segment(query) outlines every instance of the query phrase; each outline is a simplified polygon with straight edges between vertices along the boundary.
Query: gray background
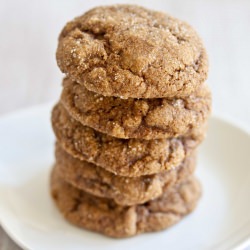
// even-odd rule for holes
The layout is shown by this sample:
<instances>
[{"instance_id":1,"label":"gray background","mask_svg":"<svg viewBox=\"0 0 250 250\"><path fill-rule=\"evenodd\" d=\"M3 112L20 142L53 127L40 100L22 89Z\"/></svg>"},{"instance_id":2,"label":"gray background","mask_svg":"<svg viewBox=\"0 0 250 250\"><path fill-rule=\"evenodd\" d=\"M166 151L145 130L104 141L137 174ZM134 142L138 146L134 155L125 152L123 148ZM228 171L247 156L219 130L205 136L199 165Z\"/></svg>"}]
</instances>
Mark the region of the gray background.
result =
<instances>
[{"instance_id":1,"label":"gray background","mask_svg":"<svg viewBox=\"0 0 250 250\"><path fill-rule=\"evenodd\" d=\"M93 6L115 3L135 3L156 9L165 11L190 23L201 35L207 48L210 59L210 72L208 82L213 92L213 113L234 122L249 130L250 126L250 80L249 76L250 70L250 1L237 0L219 1L182 1L178 0L158 1L95 1L71 0L51 1L47 0L39 1L12 1L0 0L0 24L1 28L0 51L0 114L6 113L21 108L58 99L62 75L56 65L55 54L58 33L66 22ZM0 250L10 250L19 249L0 228Z\"/></svg>"}]
</instances>

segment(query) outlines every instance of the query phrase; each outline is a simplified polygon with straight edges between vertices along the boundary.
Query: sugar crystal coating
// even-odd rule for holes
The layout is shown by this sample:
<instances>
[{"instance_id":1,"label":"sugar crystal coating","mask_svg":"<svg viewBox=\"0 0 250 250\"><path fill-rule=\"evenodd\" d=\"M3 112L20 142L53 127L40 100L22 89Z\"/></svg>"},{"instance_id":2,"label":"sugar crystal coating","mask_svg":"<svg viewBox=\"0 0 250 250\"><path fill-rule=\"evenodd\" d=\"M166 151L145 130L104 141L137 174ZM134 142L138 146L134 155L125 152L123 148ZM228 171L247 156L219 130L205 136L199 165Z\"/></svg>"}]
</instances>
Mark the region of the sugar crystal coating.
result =
<instances>
[{"instance_id":1,"label":"sugar crystal coating","mask_svg":"<svg viewBox=\"0 0 250 250\"><path fill-rule=\"evenodd\" d=\"M186 96L195 91L200 84L207 79L208 63L206 52L200 39L194 30L186 23L163 13L146 9L142 7L127 5L114 5L116 6L97 7L76 18L65 26L60 34L57 52L57 59L58 65L62 71L90 90L106 96L118 96L124 98L153 98L181 96Z\"/></svg>"}]
</instances>

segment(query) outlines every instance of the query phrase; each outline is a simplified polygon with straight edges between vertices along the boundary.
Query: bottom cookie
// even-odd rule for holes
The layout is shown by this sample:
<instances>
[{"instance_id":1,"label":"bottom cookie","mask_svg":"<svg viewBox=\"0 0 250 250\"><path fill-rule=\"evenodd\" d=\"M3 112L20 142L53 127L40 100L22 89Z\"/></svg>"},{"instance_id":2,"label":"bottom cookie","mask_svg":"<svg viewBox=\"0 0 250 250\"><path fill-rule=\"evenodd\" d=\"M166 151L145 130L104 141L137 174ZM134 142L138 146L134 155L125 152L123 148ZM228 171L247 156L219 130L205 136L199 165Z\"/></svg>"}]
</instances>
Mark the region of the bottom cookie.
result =
<instances>
[{"instance_id":1,"label":"bottom cookie","mask_svg":"<svg viewBox=\"0 0 250 250\"><path fill-rule=\"evenodd\" d=\"M104 198L96 197L74 187L62 180L59 175L57 169L53 169L51 177L51 193L54 200L59 209L67 220L73 224L83 228L101 233L108 236L117 238L126 237L130 237L140 233L157 231L165 229L177 223L181 218L189 213L194 209L201 194L201 189L198 181L193 177L192 177L175 187L170 188L165 191L162 196L152 201L140 205L128 206L121 206L116 204L113 200Z\"/></svg>"}]
</instances>

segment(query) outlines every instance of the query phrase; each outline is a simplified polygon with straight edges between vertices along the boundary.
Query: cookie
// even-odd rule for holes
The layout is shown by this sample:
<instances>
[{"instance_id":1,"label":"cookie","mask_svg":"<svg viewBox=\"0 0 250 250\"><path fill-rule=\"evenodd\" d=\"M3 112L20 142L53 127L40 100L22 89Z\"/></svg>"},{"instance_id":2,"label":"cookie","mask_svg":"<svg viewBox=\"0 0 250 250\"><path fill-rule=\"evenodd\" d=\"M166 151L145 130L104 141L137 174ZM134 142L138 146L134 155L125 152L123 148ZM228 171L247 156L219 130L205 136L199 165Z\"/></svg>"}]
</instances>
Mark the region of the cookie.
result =
<instances>
[{"instance_id":1,"label":"cookie","mask_svg":"<svg viewBox=\"0 0 250 250\"><path fill-rule=\"evenodd\" d=\"M81 160L86 160L104 168L112 173L124 176L136 177L137 176L152 174L171 169L179 165L189 153L195 149L197 145L201 142L204 136L204 128L200 131L185 137L153 140L129 139L119 139L99 132L89 127L84 126L69 116L69 115L62 105L59 104L54 107L52 114L52 125L59 144L63 147L63 149L73 156Z\"/></svg>"},{"instance_id":2,"label":"cookie","mask_svg":"<svg viewBox=\"0 0 250 250\"><path fill-rule=\"evenodd\" d=\"M64 88L61 97L61 102L68 111L73 117L84 125L89 126L101 132L120 138L133 138L150 139L169 138L190 133L193 127L199 127L203 125L210 113L211 105L211 95L208 86L204 84L199 87L198 91L185 98L175 98L169 99L165 98L157 99L123 99L115 97L105 97L90 91L68 78L64 79Z\"/></svg>"},{"instance_id":3,"label":"cookie","mask_svg":"<svg viewBox=\"0 0 250 250\"><path fill-rule=\"evenodd\" d=\"M188 157L178 166L173 170L169 171L165 171L159 174L148 175L139 177L125 177L114 174L104 169L86 161L81 161L71 156L67 153L57 144L56 149L56 166L60 175L64 180L77 188L96 196L113 199L117 204L124 205L133 205L143 203L156 198L162 195L163 191L180 182L188 178L193 172L195 168L195 157L194 153L189 157ZM118 166L119 162L117 162Z\"/></svg>"},{"instance_id":4,"label":"cookie","mask_svg":"<svg viewBox=\"0 0 250 250\"><path fill-rule=\"evenodd\" d=\"M142 7L130 5L115 5L113 6L99 7L95 8L76 18L65 26L60 34L56 57L59 68L70 77L78 82L89 90L107 96L117 96L123 98L147 98L180 97L187 96L196 90L207 78L208 66L208 61L206 52L200 38L194 30L186 23L163 13L146 9Z\"/></svg>"},{"instance_id":5,"label":"cookie","mask_svg":"<svg viewBox=\"0 0 250 250\"><path fill-rule=\"evenodd\" d=\"M57 206L66 219L73 224L86 229L104 234L111 237L130 237L144 232L157 231L165 229L177 223L181 218L189 213L194 209L201 194L200 186L195 178L191 178L185 182L164 192L162 196L155 200L140 205L130 206L122 206L118 205L111 199L96 197L74 187L62 180L58 174L57 169L54 168L51 179L51 190L52 196Z\"/></svg>"}]
</instances>

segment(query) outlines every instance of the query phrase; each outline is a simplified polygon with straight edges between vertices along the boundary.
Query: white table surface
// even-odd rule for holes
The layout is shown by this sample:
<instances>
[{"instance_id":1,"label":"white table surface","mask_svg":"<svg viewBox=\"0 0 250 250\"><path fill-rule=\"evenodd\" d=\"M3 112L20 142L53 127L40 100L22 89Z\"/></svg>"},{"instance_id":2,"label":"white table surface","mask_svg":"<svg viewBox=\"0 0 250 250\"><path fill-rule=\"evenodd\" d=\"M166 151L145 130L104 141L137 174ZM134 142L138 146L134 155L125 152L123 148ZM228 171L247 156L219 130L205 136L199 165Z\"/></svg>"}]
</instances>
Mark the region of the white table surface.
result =
<instances>
[{"instance_id":1,"label":"white table surface","mask_svg":"<svg viewBox=\"0 0 250 250\"><path fill-rule=\"evenodd\" d=\"M57 0L30 1L26 0L14 1L0 0L0 23L1 29L0 38L0 115L17 109L58 99L60 91L60 84L62 75L56 65L55 54L57 43L57 37L64 24L75 16L94 6L116 3L135 3L156 9L165 11L192 24L202 37L207 48L210 59L210 72L208 81L213 93L213 114L229 119L249 130L250 126L250 7L250 1L237 0L205 1L192 0L187 1L183 0L153 1L146 0L140 1L109 1ZM0 250L11 250L20 249L6 235L0 228Z\"/></svg>"}]
</instances>

